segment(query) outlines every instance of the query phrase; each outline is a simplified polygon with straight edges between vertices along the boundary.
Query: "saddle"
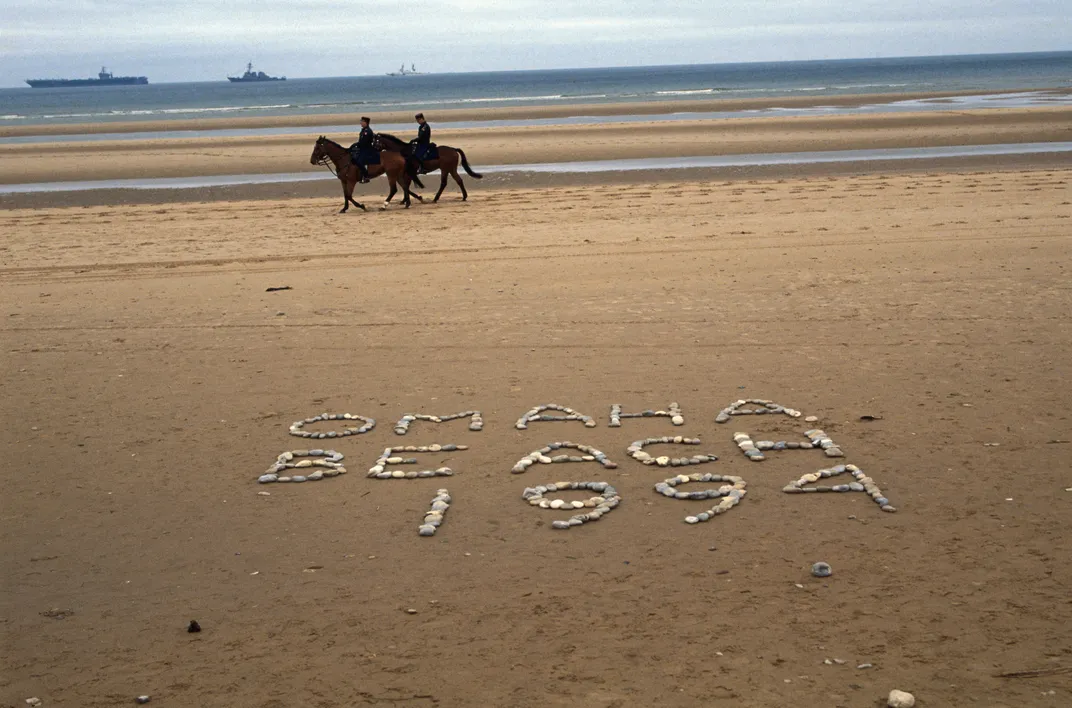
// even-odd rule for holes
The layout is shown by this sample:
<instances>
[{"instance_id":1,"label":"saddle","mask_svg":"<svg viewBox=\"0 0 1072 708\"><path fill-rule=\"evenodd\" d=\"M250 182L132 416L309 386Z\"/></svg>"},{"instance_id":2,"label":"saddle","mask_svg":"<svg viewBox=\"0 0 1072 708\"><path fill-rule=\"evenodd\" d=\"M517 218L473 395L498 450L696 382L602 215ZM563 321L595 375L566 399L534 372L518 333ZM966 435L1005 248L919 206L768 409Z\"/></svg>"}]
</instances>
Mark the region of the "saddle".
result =
<instances>
[{"instance_id":1,"label":"saddle","mask_svg":"<svg viewBox=\"0 0 1072 708\"><path fill-rule=\"evenodd\" d=\"M373 164L380 164L380 153L372 148L359 148L356 142L349 147L352 162L368 165Z\"/></svg>"},{"instance_id":2,"label":"saddle","mask_svg":"<svg viewBox=\"0 0 1072 708\"><path fill-rule=\"evenodd\" d=\"M411 141L413 156L423 161L438 159L438 151L436 143L429 143L425 145L421 145L415 141Z\"/></svg>"}]
</instances>

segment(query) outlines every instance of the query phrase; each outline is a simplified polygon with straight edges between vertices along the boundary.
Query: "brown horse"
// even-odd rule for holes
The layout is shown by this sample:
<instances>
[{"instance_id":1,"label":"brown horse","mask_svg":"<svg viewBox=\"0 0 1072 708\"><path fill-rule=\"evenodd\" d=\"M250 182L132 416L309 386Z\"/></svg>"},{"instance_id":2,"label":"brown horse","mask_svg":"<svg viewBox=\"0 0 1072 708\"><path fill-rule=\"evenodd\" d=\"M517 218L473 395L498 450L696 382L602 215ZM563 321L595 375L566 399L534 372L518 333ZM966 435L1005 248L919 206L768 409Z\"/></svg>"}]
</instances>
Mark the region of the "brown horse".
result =
<instances>
[{"instance_id":1,"label":"brown horse","mask_svg":"<svg viewBox=\"0 0 1072 708\"><path fill-rule=\"evenodd\" d=\"M442 145L438 145L438 159L422 161L419 165L427 172L441 170L441 183L433 202L437 202L447 185L448 175L452 177L459 186L463 196L463 201L467 200L467 192L464 184L458 173L459 163L467 174L476 179L482 179L482 176L471 169L463 150ZM377 133L378 146L385 150L399 153L409 162L417 163L416 159L412 157L412 145L390 134L384 133ZM409 173L416 178L416 170Z\"/></svg>"},{"instance_id":2,"label":"brown horse","mask_svg":"<svg viewBox=\"0 0 1072 708\"><path fill-rule=\"evenodd\" d=\"M351 203L363 210L367 210L364 206L353 199L352 195L359 178L359 168L352 162L350 150L322 135L317 139L310 160L311 164L328 166L341 182L344 196L344 204L339 213L345 213ZM398 154L384 150L380 152L380 164L367 165L370 179L386 173L391 188L381 210L386 210L397 191L397 184L401 183L404 194L403 205L409 209L411 195L422 201L422 197L409 189L411 178L407 171L405 158ZM414 176L412 181L423 188L421 181Z\"/></svg>"}]
</instances>

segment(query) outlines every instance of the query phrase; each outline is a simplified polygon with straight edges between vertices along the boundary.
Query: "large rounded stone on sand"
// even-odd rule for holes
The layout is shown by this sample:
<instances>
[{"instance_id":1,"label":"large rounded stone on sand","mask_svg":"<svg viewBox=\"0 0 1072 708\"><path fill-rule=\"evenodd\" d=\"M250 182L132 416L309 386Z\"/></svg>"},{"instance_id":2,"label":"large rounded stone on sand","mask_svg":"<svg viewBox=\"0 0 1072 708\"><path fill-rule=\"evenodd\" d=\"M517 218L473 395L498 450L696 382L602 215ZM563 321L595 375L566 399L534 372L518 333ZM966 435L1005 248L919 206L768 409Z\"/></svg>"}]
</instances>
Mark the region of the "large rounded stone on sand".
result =
<instances>
[{"instance_id":1,"label":"large rounded stone on sand","mask_svg":"<svg viewBox=\"0 0 1072 708\"><path fill-rule=\"evenodd\" d=\"M822 562L816 562L812 567L811 572L813 576L821 578L826 577L830 577L832 574L832 568L828 563Z\"/></svg>"},{"instance_id":2,"label":"large rounded stone on sand","mask_svg":"<svg viewBox=\"0 0 1072 708\"><path fill-rule=\"evenodd\" d=\"M916 703L915 697L909 693L894 689L890 693L888 697L887 704L890 708L913 708Z\"/></svg>"}]
</instances>

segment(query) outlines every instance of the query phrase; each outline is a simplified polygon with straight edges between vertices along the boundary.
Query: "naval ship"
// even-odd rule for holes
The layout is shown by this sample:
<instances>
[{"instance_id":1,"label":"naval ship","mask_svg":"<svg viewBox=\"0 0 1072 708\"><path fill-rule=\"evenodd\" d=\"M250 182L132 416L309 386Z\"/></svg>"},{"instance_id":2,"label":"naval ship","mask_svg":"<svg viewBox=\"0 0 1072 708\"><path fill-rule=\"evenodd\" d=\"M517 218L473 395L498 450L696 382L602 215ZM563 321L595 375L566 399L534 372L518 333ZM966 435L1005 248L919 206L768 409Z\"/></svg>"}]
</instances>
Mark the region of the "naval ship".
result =
<instances>
[{"instance_id":1,"label":"naval ship","mask_svg":"<svg viewBox=\"0 0 1072 708\"><path fill-rule=\"evenodd\" d=\"M235 77L229 76L227 77L230 82L256 82L279 81L285 81L287 77L272 77L261 71L253 72L251 61L247 66L245 73L239 77Z\"/></svg>"},{"instance_id":2,"label":"naval ship","mask_svg":"<svg viewBox=\"0 0 1072 708\"><path fill-rule=\"evenodd\" d=\"M115 76L103 66L96 79L27 79L26 83L35 88L74 87L86 87L132 85L145 85L149 83L146 76Z\"/></svg>"}]
</instances>

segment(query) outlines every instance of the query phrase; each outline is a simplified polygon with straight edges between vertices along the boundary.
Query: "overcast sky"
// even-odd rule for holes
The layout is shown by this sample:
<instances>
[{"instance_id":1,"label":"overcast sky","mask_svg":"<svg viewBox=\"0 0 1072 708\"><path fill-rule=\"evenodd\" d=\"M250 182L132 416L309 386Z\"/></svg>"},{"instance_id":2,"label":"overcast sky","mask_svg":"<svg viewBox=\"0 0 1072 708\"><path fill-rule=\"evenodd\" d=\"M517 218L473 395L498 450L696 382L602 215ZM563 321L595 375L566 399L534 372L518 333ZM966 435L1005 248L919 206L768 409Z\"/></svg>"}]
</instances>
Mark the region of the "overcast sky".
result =
<instances>
[{"instance_id":1,"label":"overcast sky","mask_svg":"<svg viewBox=\"0 0 1072 708\"><path fill-rule=\"evenodd\" d=\"M428 72L524 69L1062 50L1072 49L1072 0L414 0L137 0L0 0L0 86L20 86L25 78L91 76L104 63L118 74L148 75L153 83L217 79L240 72L248 60L269 73L298 77L381 74L407 61Z\"/></svg>"}]
</instances>

